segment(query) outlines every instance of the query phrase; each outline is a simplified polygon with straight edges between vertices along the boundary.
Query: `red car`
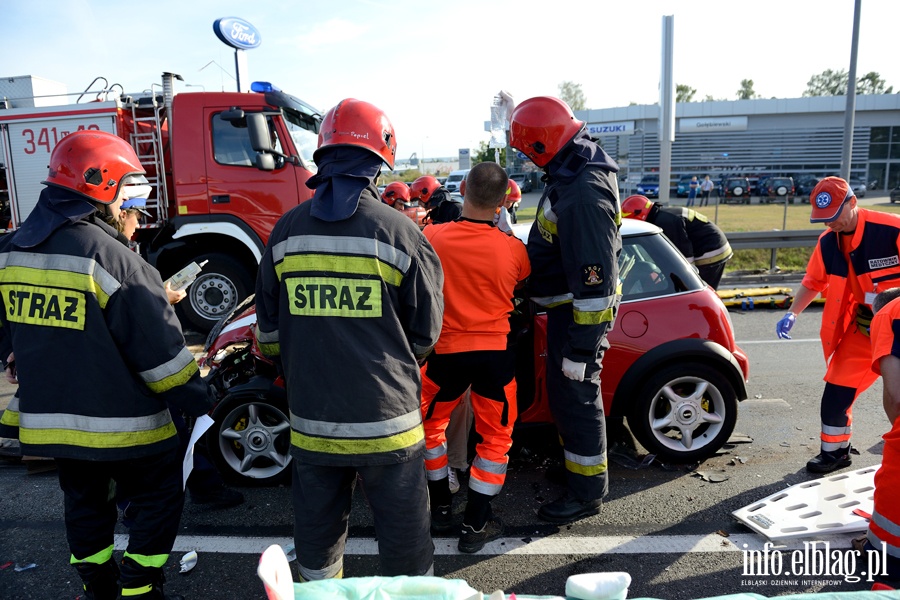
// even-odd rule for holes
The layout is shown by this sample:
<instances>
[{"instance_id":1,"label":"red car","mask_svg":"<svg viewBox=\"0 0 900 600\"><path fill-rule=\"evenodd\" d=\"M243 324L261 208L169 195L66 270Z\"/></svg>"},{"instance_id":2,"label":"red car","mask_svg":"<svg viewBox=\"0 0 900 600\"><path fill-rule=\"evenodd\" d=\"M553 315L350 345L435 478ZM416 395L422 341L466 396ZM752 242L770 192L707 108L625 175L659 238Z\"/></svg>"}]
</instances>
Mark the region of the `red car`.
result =
<instances>
[{"instance_id":1,"label":"red car","mask_svg":"<svg viewBox=\"0 0 900 600\"><path fill-rule=\"evenodd\" d=\"M712 456L729 439L737 420L738 402L747 397L745 382L749 374L749 360L736 344L729 315L717 294L700 279L696 272L656 226L627 218L622 225L623 249L619 263L623 297L601 373L603 406L608 416L626 416L631 431L647 451L673 462L693 462ZM206 436L210 454L223 474L244 480L271 481L285 476L290 458L290 427L284 385L271 362L261 355L251 332L256 319L251 299L219 323L207 339L205 365L211 368L208 376L222 393L213 414L216 424ZM547 403L546 380L546 314L530 312L531 303L522 301L510 321L516 336L519 417L516 427L552 422ZM516 225L516 234L526 239L530 224Z\"/></svg>"}]
</instances>

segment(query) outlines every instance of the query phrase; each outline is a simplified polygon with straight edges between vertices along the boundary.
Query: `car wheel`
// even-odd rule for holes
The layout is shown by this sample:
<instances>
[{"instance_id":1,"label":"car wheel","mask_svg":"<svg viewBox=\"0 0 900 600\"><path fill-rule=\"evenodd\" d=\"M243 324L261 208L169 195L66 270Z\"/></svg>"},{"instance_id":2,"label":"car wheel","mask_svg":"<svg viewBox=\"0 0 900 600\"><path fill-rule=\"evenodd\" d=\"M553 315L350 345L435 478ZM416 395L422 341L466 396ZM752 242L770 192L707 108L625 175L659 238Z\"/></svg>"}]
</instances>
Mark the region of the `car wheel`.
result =
<instances>
[{"instance_id":1,"label":"car wheel","mask_svg":"<svg viewBox=\"0 0 900 600\"><path fill-rule=\"evenodd\" d=\"M699 363L684 363L667 367L650 377L639 393L628 417L629 426L638 440L649 452L667 460L687 463L709 458L723 446L734 430L738 409L736 392L728 379L715 369Z\"/></svg>"},{"instance_id":2,"label":"car wheel","mask_svg":"<svg viewBox=\"0 0 900 600\"><path fill-rule=\"evenodd\" d=\"M259 485L269 485L286 482L290 479L291 445L291 429L286 398L275 397L261 390L239 390L225 396L213 412L214 424L207 434L207 446L211 459L224 479L237 483Z\"/></svg>"},{"instance_id":3,"label":"car wheel","mask_svg":"<svg viewBox=\"0 0 900 600\"><path fill-rule=\"evenodd\" d=\"M253 292L254 277L234 259L222 254L213 253L199 256L194 260L198 263L208 261L197 278L187 290L187 297L176 305L176 308L183 320L193 328L203 333L210 331L215 324L237 306L239 302Z\"/></svg>"}]
</instances>

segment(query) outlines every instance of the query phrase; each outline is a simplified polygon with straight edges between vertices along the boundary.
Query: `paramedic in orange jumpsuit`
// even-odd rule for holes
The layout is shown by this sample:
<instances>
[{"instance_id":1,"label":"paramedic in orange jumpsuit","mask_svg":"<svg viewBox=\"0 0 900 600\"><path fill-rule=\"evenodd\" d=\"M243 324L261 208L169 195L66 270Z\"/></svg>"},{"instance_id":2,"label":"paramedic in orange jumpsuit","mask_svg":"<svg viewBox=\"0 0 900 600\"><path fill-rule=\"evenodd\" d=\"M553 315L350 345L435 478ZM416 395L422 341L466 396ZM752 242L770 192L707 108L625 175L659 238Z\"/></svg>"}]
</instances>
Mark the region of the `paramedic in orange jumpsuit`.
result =
<instances>
[{"instance_id":1,"label":"paramedic in orange jumpsuit","mask_svg":"<svg viewBox=\"0 0 900 600\"><path fill-rule=\"evenodd\" d=\"M892 429L883 436L884 441L882 465L875 475L874 507L867 535L865 550L883 552L887 557L885 569L876 574L878 578L886 576L888 584L896 589L900 583L900 504L897 499L900 488L900 288L894 288L878 294L873 305L875 316L872 322L871 335L873 351L872 358L872 369L883 377L883 407Z\"/></svg>"},{"instance_id":2,"label":"paramedic in orange jumpsuit","mask_svg":"<svg viewBox=\"0 0 900 600\"><path fill-rule=\"evenodd\" d=\"M513 308L514 288L531 273L524 243L492 222L496 208L503 202L508 185L506 172L497 163L485 162L474 166L468 175L467 193L461 218L454 222L427 226L423 231L440 258L444 273L444 295L445 309L441 334L423 373L422 404L426 446L425 460L431 505L433 532L447 531L453 528L445 431L452 411L470 384L476 430L481 437L470 471L467 502L458 549L462 552L476 552L503 533L502 522L492 515L490 503L504 485L512 431L517 415L514 353L507 347L508 317Z\"/></svg>"},{"instance_id":3,"label":"paramedic in orange jumpsuit","mask_svg":"<svg viewBox=\"0 0 900 600\"><path fill-rule=\"evenodd\" d=\"M828 473L851 465L850 446L853 402L878 378L871 368L871 349L869 330L872 314L871 305L878 290L900 285L900 216L859 208L853 191L845 180L837 177L826 177L817 184L809 197L812 208L810 221L826 223L827 229L820 236L790 311L775 325L778 338L790 339L789 332L797 317L820 292L825 296L820 336L827 365L821 408L821 453L807 462L807 470L816 473Z\"/></svg>"}]
</instances>

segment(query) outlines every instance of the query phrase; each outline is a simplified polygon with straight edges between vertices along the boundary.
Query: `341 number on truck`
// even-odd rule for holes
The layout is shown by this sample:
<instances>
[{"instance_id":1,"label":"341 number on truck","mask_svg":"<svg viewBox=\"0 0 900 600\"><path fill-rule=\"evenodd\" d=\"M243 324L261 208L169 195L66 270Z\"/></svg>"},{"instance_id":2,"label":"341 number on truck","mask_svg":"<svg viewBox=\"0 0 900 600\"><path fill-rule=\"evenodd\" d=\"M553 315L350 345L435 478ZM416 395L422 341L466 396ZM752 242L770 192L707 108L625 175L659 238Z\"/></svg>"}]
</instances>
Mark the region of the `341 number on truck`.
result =
<instances>
[{"instance_id":1,"label":"341 number on truck","mask_svg":"<svg viewBox=\"0 0 900 600\"><path fill-rule=\"evenodd\" d=\"M253 291L257 266L272 228L281 215L313 195L304 183L316 172L312 157L322 116L315 108L267 83L255 82L250 93L226 92L175 92L176 74L163 73L161 90L132 95L121 93L122 87L98 76L73 104L38 106L34 98L9 98L0 112L0 231L14 232L36 205L53 148L65 135L78 130L103 130L122 137L135 148L154 190L146 205L153 217L141 226L135 237L142 255L166 278L193 262L207 263L176 309L185 326L205 332Z\"/></svg>"}]
</instances>

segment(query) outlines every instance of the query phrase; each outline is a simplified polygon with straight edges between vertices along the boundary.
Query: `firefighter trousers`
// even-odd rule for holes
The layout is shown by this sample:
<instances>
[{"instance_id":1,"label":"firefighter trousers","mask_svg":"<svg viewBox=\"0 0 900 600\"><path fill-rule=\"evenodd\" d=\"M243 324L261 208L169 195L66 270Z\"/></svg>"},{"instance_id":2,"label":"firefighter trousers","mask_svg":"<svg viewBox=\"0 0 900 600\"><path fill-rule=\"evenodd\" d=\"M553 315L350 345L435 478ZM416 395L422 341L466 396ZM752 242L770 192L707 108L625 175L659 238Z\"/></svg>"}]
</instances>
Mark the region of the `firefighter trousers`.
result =
<instances>
[{"instance_id":1,"label":"firefighter trousers","mask_svg":"<svg viewBox=\"0 0 900 600\"><path fill-rule=\"evenodd\" d=\"M123 596L136 598L149 597L153 591L161 589L164 579L162 567L167 560L177 534L184 501L182 486L182 461L176 448L163 453L137 459L118 461L91 461L57 458L59 485L64 494L66 531L71 554L71 563L76 566L86 585L90 565L103 565L112 560L114 530L118 517L115 499L117 491L130 499L135 514L121 568L120 578Z\"/></svg>"},{"instance_id":2,"label":"firefighter trousers","mask_svg":"<svg viewBox=\"0 0 900 600\"><path fill-rule=\"evenodd\" d=\"M871 368L872 352L870 338L854 323L840 340L834 353L830 359L824 380L826 384L823 394L820 411L821 415L821 451L835 455L846 453L850 445L852 425L852 409L856 398L872 385L879 378Z\"/></svg>"},{"instance_id":3,"label":"firefighter trousers","mask_svg":"<svg viewBox=\"0 0 900 600\"><path fill-rule=\"evenodd\" d=\"M498 495L505 481L512 431L517 415L515 371L515 354L510 350L483 350L443 354L431 354L423 374L422 397L423 422L425 430L426 452L425 461L428 481L437 481L448 477L447 429L452 411L458 405L467 389L471 386L471 399L475 428L482 440L476 445L476 457L470 469L469 488L487 496Z\"/></svg>"},{"instance_id":4,"label":"firefighter trousers","mask_svg":"<svg viewBox=\"0 0 900 600\"><path fill-rule=\"evenodd\" d=\"M403 463L366 466L328 466L305 464L294 456L292 489L294 516L294 535L300 578L304 581L343 577L343 556L348 530L348 523L353 493L359 474L369 504L373 513L382 576L416 576L433 574L434 545L431 536L427 488L423 460L420 456Z\"/></svg>"},{"instance_id":5,"label":"firefighter trousers","mask_svg":"<svg viewBox=\"0 0 900 600\"><path fill-rule=\"evenodd\" d=\"M547 371L548 403L562 441L568 488L571 494L582 500L602 499L608 493L608 485L605 418L600 392L600 375L603 350L599 351L596 361L587 363L583 382L568 379L562 372L563 349L568 345L569 328L574 324L572 308L570 304L548 310L547 329L548 346Z\"/></svg>"}]
</instances>

